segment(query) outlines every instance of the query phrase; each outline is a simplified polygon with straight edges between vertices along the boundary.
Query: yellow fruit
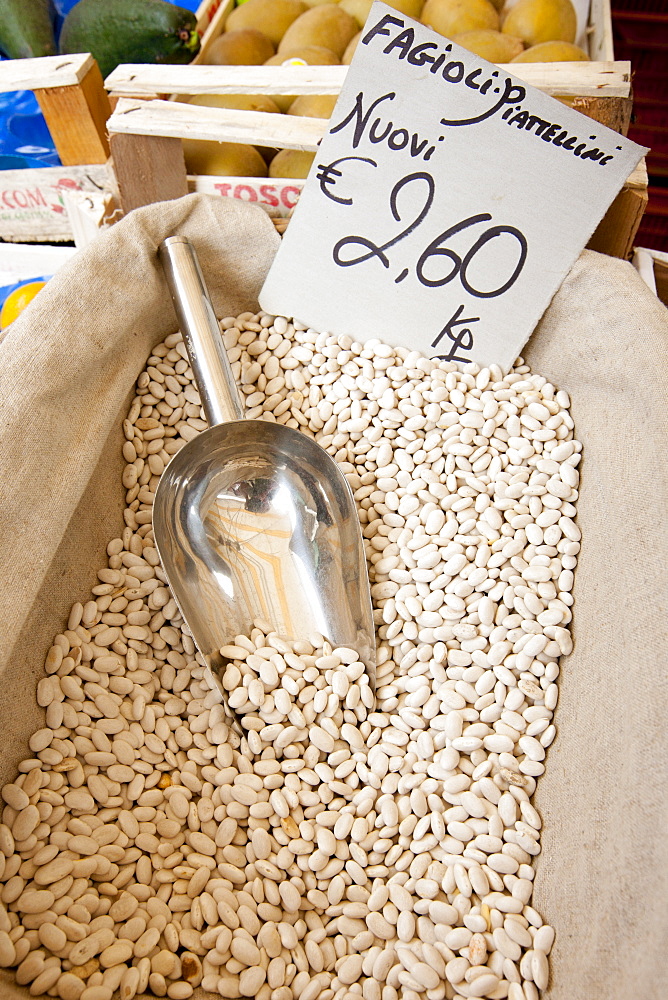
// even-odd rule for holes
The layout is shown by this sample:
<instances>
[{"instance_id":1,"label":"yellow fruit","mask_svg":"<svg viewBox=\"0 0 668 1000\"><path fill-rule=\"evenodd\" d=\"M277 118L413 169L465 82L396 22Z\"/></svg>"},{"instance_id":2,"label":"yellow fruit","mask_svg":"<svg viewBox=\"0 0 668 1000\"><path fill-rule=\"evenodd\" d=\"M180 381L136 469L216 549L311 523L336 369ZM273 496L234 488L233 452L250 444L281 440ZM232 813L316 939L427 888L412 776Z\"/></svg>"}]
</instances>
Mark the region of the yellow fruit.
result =
<instances>
[{"instance_id":1,"label":"yellow fruit","mask_svg":"<svg viewBox=\"0 0 668 1000\"><path fill-rule=\"evenodd\" d=\"M269 176L273 178L306 178L315 157L315 153L300 150L288 149L283 149L272 159L269 169Z\"/></svg>"},{"instance_id":2,"label":"yellow fruit","mask_svg":"<svg viewBox=\"0 0 668 1000\"><path fill-rule=\"evenodd\" d=\"M0 329L5 330L20 314L46 284L44 281L35 281L24 284L15 289L9 294L4 303L0 312Z\"/></svg>"},{"instance_id":3,"label":"yellow fruit","mask_svg":"<svg viewBox=\"0 0 668 1000\"><path fill-rule=\"evenodd\" d=\"M363 27L368 17L370 9L374 0L341 0L339 5L358 21L359 27ZM415 19L419 19L426 0L385 0L388 6L406 15Z\"/></svg>"},{"instance_id":4,"label":"yellow fruit","mask_svg":"<svg viewBox=\"0 0 668 1000\"><path fill-rule=\"evenodd\" d=\"M301 116L330 119L337 99L336 95L303 95L298 97L293 101L288 110L288 114L297 116Z\"/></svg>"},{"instance_id":5,"label":"yellow fruit","mask_svg":"<svg viewBox=\"0 0 668 1000\"><path fill-rule=\"evenodd\" d=\"M508 63L525 50L522 40L513 36L489 29L479 29L454 36L452 40L466 49L491 62L498 63Z\"/></svg>"},{"instance_id":6,"label":"yellow fruit","mask_svg":"<svg viewBox=\"0 0 668 1000\"><path fill-rule=\"evenodd\" d=\"M280 109L274 100L267 95L259 94L203 94L190 97L186 102L199 106L217 108L224 108L271 113L281 113ZM211 155L214 168L218 161L216 154L204 146L203 151L189 154L189 156L205 157L207 164ZM242 163L249 162L252 170L260 168L257 159L252 153L247 157L242 157ZM231 174L226 170L226 175L247 176L256 176L255 172L249 173L243 171L238 174ZM261 154L263 161L267 161L264 147L256 147L257 151ZM206 173L219 173L218 169L206 169ZM223 166L228 167L227 157L230 151L228 149ZM202 171L188 169L192 173L198 173ZM269 155L274 155L275 150L271 150Z\"/></svg>"},{"instance_id":7,"label":"yellow fruit","mask_svg":"<svg viewBox=\"0 0 668 1000\"><path fill-rule=\"evenodd\" d=\"M250 28L225 32L212 43L205 57L206 64L215 65L259 65L263 63L275 53L275 47L271 40L260 31Z\"/></svg>"},{"instance_id":8,"label":"yellow fruit","mask_svg":"<svg viewBox=\"0 0 668 1000\"><path fill-rule=\"evenodd\" d=\"M308 65L336 65L340 62L338 56L331 50L322 46L310 45L297 47L284 52L279 52L265 62L265 65L281 65L291 59L299 59Z\"/></svg>"},{"instance_id":9,"label":"yellow fruit","mask_svg":"<svg viewBox=\"0 0 668 1000\"><path fill-rule=\"evenodd\" d=\"M570 0L519 0L509 10L502 24L502 31L522 39L526 46L533 46L546 41L562 41L573 43L575 39L577 20L575 10Z\"/></svg>"},{"instance_id":10,"label":"yellow fruit","mask_svg":"<svg viewBox=\"0 0 668 1000\"><path fill-rule=\"evenodd\" d=\"M357 47L362 36L362 31L361 31L351 39L343 55L342 60L342 65L350 65Z\"/></svg>"},{"instance_id":11,"label":"yellow fruit","mask_svg":"<svg viewBox=\"0 0 668 1000\"><path fill-rule=\"evenodd\" d=\"M187 103L203 107L222 108L265 112L272 113L280 113L279 107L269 96L261 94L203 94L190 97Z\"/></svg>"},{"instance_id":12,"label":"yellow fruit","mask_svg":"<svg viewBox=\"0 0 668 1000\"><path fill-rule=\"evenodd\" d=\"M424 6L425 0L385 0L387 5L408 16L418 20L422 12Z\"/></svg>"},{"instance_id":13,"label":"yellow fruit","mask_svg":"<svg viewBox=\"0 0 668 1000\"><path fill-rule=\"evenodd\" d=\"M338 65L340 60L336 54L330 50L319 46L305 46L283 53L278 53L264 64L267 65L281 65L291 59L302 60L296 65ZM280 110L286 112L294 100L296 95L274 95L274 99Z\"/></svg>"},{"instance_id":14,"label":"yellow fruit","mask_svg":"<svg viewBox=\"0 0 668 1000\"><path fill-rule=\"evenodd\" d=\"M459 34L479 29L487 29L498 30L499 24L499 15L489 0L427 0L424 6L420 20L445 37L451 38Z\"/></svg>"},{"instance_id":15,"label":"yellow fruit","mask_svg":"<svg viewBox=\"0 0 668 1000\"><path fill-rule=\"evenodd\" d=\"M190 139L183 141L183 149L188 173L200 175L238 176L267 176L266 164L260 153L252 146L243 144Z\"/></svg>"},{"instance_id":16,"label":"yellow fruit","mask_svg":"<svg viewBox=\"0 0 668 1000\"><path fill-rule=\"evenodd\" d=\"M549 41L540 43L525 50L513 59L512 62L520 63L533 62L574 61L589 61L589 57L585 51L573 44L561 41Z\"/></svg>"},{"instance_id":17,"label":"yellow fruit","mask_svg":"<svg viewBox=\"0 0 668 1000\"><path fill-rule=\"evenodd\" d=\"M356 20L359 27L363 27L367 19L372 4L375 0L341 0L340 7Z\"/></svg>"},{"instance_id":18,"label":"yellow fruit","mask_svg":"<svg viewBox=\"0 0 668 1000\"><path fill-rule=\"evenodd\" d=\"M291 23L307 10L306 5L299 0L248 0L242 5L232 10L225 23L225 32L240 29L252 28L262 32L277 46Z\"/></svg>"},{"instance_id":19,"label":"yellow fruit","mask_svg":"<svg viewBox=\"0 0 668 1000\"><path fill-rule=\"evenodd\" d=\"M358 22L337 4L331 3L317 6L308 10L293 22L285 33L278 47L278 53L284 53L301 46L319 46L332 50L339 60L349 42L359 29Z\"/></svg>"}]
</instances>

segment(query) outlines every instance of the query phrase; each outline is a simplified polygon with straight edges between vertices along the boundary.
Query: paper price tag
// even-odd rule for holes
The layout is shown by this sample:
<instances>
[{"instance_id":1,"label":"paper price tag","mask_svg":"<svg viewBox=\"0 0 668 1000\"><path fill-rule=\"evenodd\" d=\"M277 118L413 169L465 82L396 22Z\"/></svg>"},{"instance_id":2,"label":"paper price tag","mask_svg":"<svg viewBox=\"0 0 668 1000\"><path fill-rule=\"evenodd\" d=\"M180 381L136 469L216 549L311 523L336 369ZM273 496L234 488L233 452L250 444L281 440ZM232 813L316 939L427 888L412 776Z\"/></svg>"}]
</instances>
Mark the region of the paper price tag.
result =
<instances>
[{"instance_id":1,"label":"paper price tag","mask_svg":"<svg viewBox=\"0 0 668 1000\"><path fill-rule=\"evenodd\" d=\"M646 150L553 99L379 1L373 7L331 119L298 204L261 293L260 304L267 312L289 314L312 326L361 341L376 338L435 357L509 368L619 189Z\"/></svg>"}]
</instances>

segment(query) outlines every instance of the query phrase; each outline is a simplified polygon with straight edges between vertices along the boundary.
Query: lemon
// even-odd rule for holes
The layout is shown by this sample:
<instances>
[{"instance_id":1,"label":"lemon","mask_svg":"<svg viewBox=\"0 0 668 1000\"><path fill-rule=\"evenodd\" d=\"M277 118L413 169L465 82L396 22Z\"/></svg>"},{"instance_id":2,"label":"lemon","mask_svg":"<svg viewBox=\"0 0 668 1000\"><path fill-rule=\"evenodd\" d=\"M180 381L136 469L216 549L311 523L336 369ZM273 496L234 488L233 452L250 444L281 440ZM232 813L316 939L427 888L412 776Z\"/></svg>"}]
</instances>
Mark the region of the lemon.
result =
<instances>
[{"instance_id":1,"label":"lemon","mask_svg":"<svg viewBox=\"0 0 668 1000\"><path fill-rule=\"evenodd\" d=\"M37 294L45 285L46 281L34 281L25 284L15 289L9 294L4 303L0 312L0 329L4 330L18 317L30 302L34 299Z\"/></svg>"}]
</instances>

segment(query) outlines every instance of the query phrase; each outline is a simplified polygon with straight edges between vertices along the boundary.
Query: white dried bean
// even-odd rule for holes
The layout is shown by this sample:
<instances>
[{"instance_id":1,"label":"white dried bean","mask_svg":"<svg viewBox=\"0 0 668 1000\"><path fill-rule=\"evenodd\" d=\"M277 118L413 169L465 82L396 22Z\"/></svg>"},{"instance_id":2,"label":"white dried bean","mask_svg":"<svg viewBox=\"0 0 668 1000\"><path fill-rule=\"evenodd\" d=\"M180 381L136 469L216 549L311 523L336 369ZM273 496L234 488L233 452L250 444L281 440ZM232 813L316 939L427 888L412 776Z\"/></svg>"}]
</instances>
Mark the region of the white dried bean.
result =
<instances>
[{"instance_id":1,"label":"white dried bean","mask_svg":"<svg viewBox=\"0 0 668 1000\"><path fill-rule=\"evenodd\" d=\"M573 576L580 537L574 518L580 445L572 438L567 396L527 369L469 371L401 349L329 337L282 318L247 313L221 322L251 415L303 428L327 448L350 479L360 513L378 623L376 704L356 652L315 637L296 644L257 626L224 647L223 686L243 722L244 744L230 727L217 687L211 685L162 575L150 525L155 484L171 455L206 426L180 334L170 335L150 357L124 425L128 527L110 544L91 599L74 603L66 632L53 641L36 694L47 723L28 739L34 757L2 791L0 965L17 966L20 980L67 1000L130 1000L146 991L184 1000L199 986L227 997L257 996L262 1000L341 1000L347 990L368 1000L436 993L445 978L462 997L508 996L546 986L553 931L528 904L542 821L529 801L553 738L559 656L569 654Z\"/></svg>"}]
</instances>

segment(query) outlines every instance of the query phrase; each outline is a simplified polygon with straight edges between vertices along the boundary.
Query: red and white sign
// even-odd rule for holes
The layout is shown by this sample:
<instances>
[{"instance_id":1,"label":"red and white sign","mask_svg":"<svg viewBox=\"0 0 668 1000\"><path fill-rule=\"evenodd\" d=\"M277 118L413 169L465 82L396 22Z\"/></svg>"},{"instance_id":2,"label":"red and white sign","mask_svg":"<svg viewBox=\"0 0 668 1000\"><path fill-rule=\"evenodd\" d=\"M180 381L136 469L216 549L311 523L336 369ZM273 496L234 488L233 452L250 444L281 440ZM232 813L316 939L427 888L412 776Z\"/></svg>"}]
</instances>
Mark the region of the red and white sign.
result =
<instances>
[{"instance_id":1,"label":"red and white sign","mask_svg":"<svg viewBox=\"0 0 668 1000\"><path fill-rule=\"evenodd\" d=\"M0 171L0 238L9 241L57 242L72 241L73 235L65 204L65 197L68 193L79 192L97 193L110 189L108 171L105 165L62 167Z\"/></svg>"},{"instance_id":2,"label":"red and white sign","mask_svg":"<svg viewBox=\"0 0 668 1000\"><path fill-rule=\"evenodd\" d=\"M200 175L191 178L192 190L202 193L224 196L256 204L274 217L286 217L296 205L305 181L301 179L286 180L250 177L224 177Z\"/></svg>"}]
</instances>

